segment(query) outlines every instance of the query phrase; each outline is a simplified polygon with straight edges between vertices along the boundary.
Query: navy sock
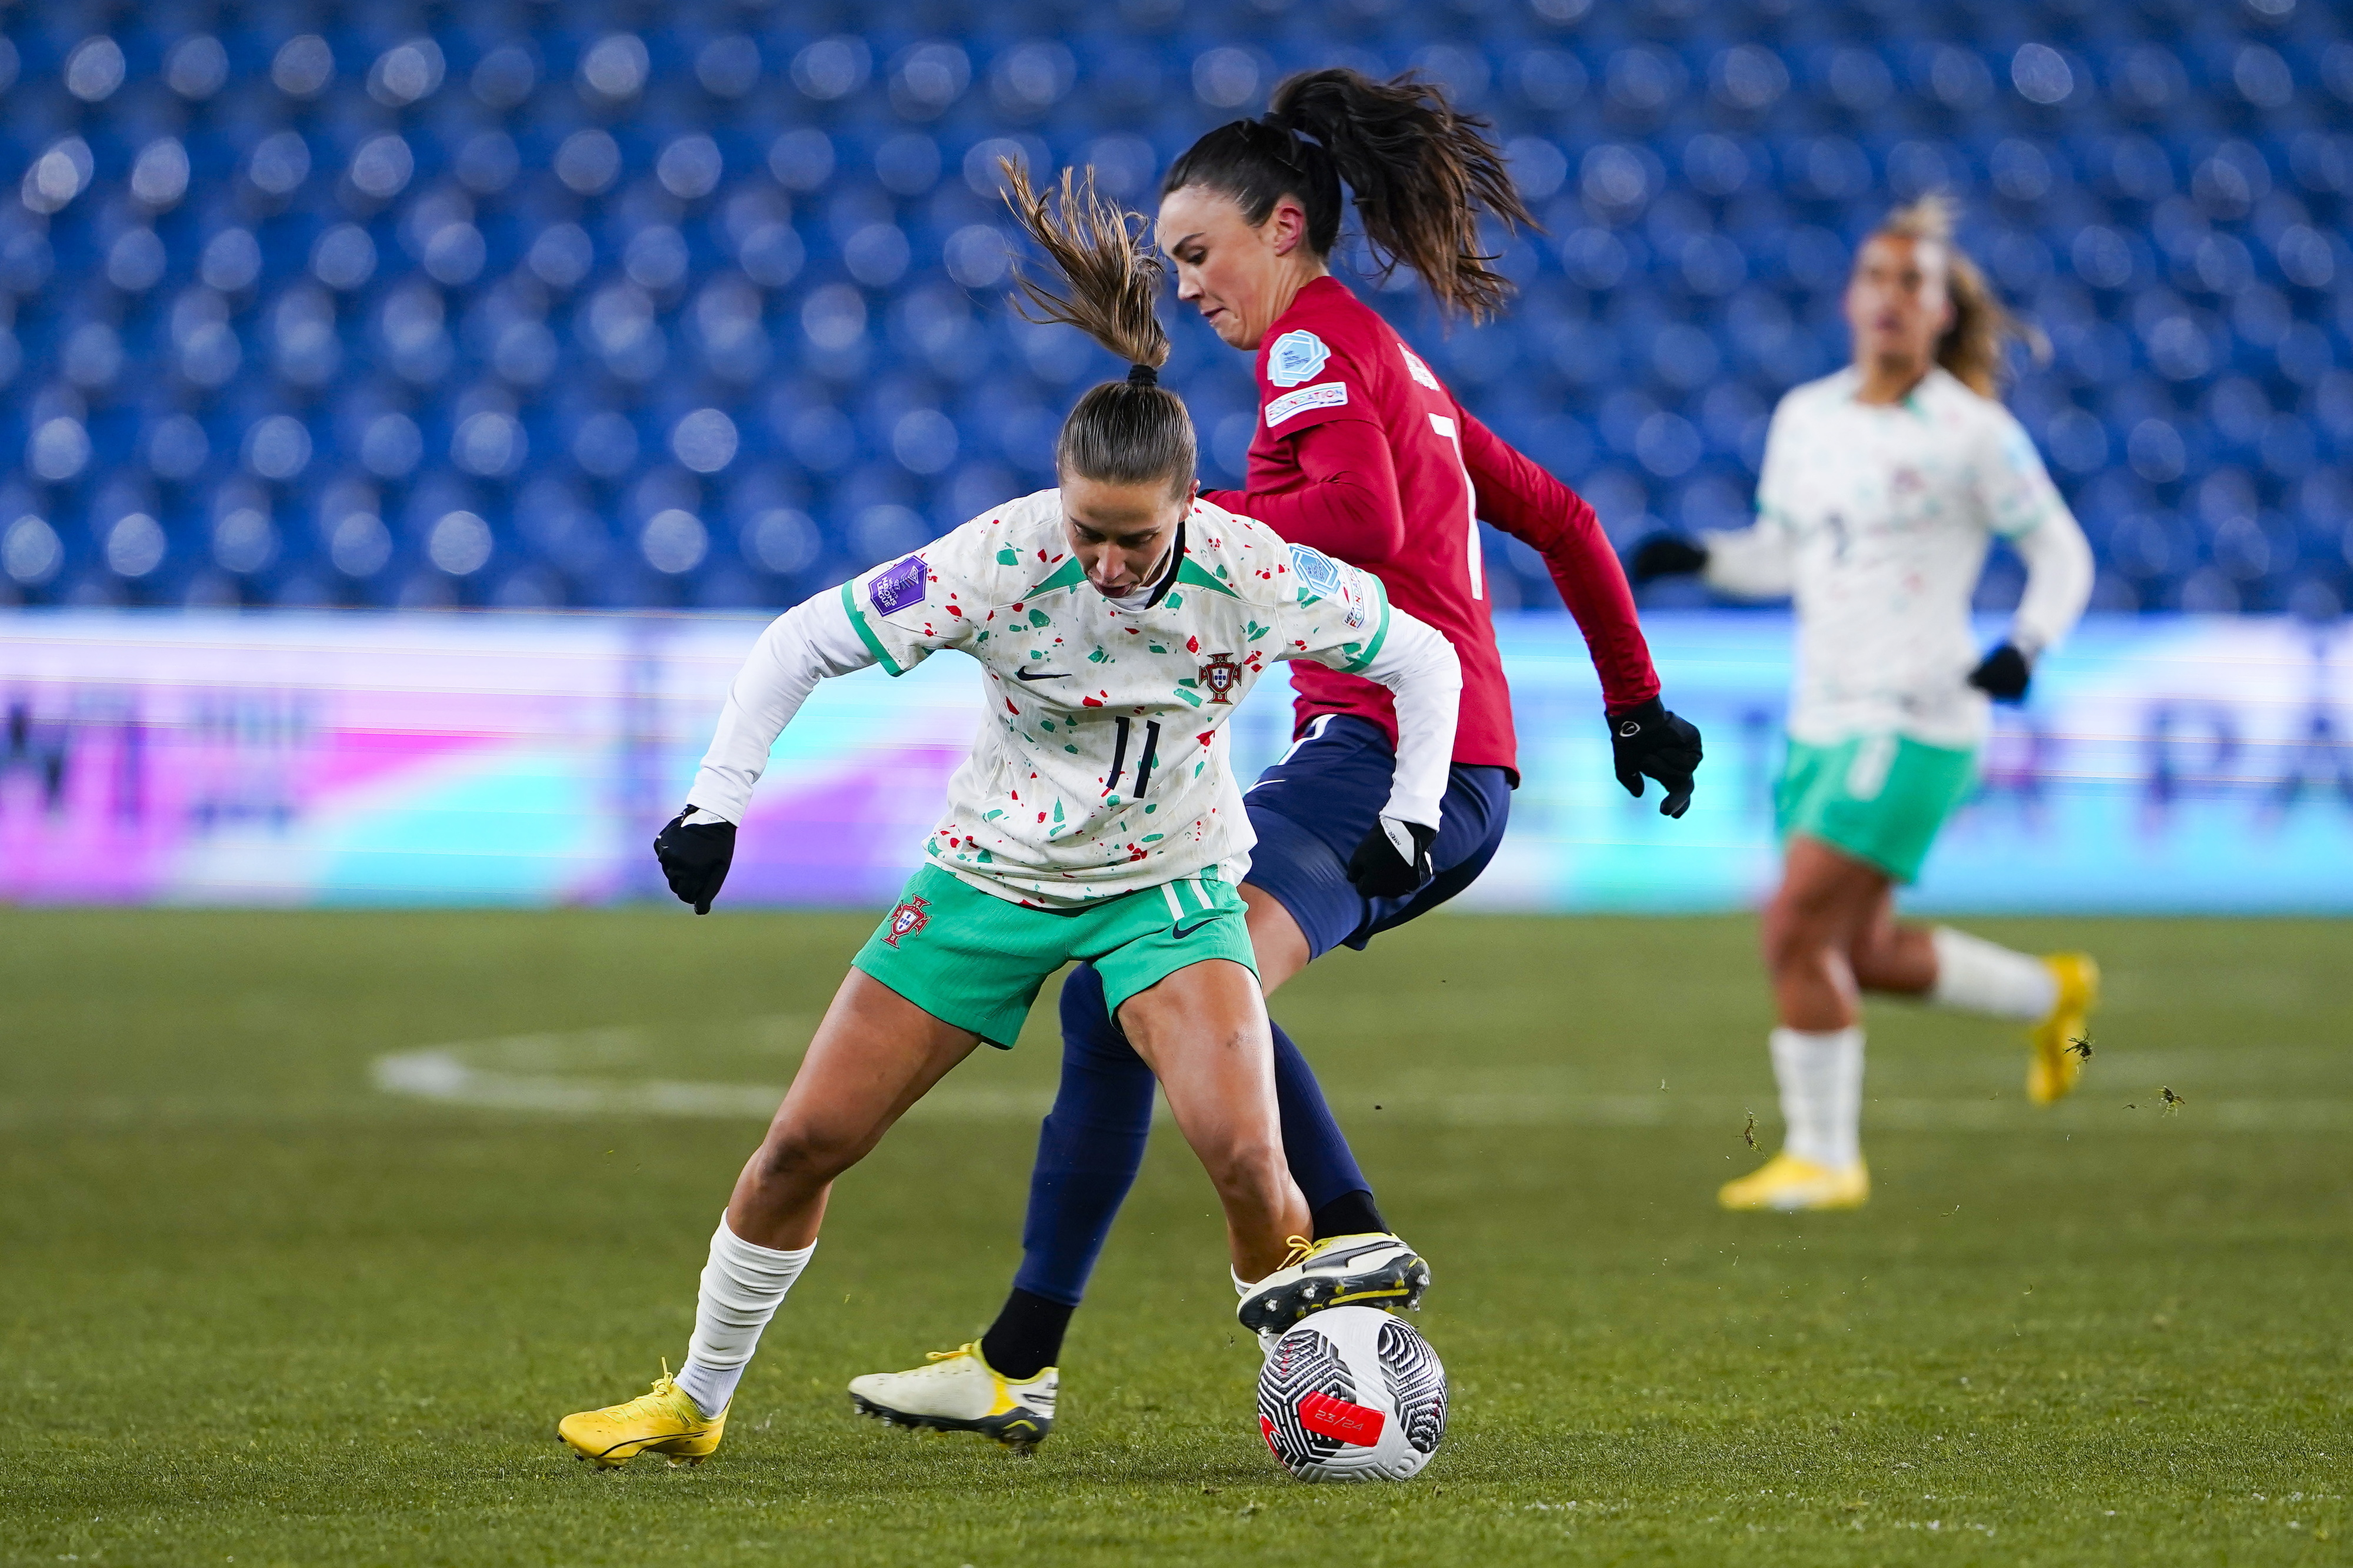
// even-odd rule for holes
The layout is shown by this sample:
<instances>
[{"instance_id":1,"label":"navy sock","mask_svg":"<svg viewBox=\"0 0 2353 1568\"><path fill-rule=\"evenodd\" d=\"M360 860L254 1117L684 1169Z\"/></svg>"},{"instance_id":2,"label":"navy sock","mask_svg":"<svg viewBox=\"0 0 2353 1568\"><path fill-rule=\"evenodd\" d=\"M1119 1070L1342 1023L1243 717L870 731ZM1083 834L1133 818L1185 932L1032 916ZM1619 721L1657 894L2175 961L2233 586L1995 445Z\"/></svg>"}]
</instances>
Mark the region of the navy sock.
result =
<instances>
[{"instance_id":1,"label":"navy sock","mask_svg":"<svg viewBox=\"0 0 2353 1568\"><path fill-rule=\"evenodd\" d=\"M1024 1258L1015 1290L1071 1308L1078 1304L1121 1205L1140 1168L1150 1131L1156 1079L1110 1016L1100 973L1083 964L1066 980L1060 997L1064 1052L1056 1100L1041 1127L1023 1235ZM1059 1352L1059 1326L1050 1344L1029 1346L1049 1364Z\"/></svg>"},{"instance_id":2,"label":"navy sock","mask_svg":"<svg viewBox=\"0 0 2353 1568\"><path fill-rule=\"evenodd\" d=\"M1388 1232L1389 1228L1368 1191L1351 1192L1314 1209L1313 1221L1315 1239L1379 1232Z\"/></svg>"},{"instance_id":3,"label":"navy sock","mask_svg":"<svg viewBox=\"0 0 2353 1568\"><path fill-rule=\"evenodd\" d=\"M1303 1056L1279 1024L1271 1025L1281 1128L1290 1169L1317 1222L1319 1235L1324 1234L1322 1211L1352 1194L1363 1194L1363 1209L1371 1209L1370 1185L1355 1159ZM1358 1217L1353 1207L1346 1217ZM1344 1229L1328 1234L1352 1234Z\"/></svg>"},{"instance_id":4,"label":"navy sock","mask_svg":"<svg viewBox=\"0 0 2353 1568\"><path fill-rule=\"evenodd\" d=\"M1016 1287L981 1342L982 1355L991 1368L1012 1382L1025 1382L1058 1361L1063 1336L1075 1306L1048 1300Z\"/></svg>"}]
</instances>

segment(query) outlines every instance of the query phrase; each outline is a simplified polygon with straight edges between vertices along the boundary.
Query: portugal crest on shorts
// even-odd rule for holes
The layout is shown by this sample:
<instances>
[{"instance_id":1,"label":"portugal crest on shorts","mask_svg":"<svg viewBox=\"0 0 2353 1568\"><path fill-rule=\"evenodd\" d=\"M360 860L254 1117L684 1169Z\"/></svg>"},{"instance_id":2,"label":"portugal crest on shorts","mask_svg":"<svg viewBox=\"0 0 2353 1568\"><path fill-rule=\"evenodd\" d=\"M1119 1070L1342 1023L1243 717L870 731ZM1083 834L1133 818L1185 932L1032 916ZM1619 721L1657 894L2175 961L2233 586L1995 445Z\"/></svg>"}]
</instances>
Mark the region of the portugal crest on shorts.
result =
<instances>
[{"instance_id":1,"label":"portugal crest on shorts","mask_svg":"<svg viewBox=\"0 0 2353 1568\"><path fill-rule=\"evenodd\" d=\"M1219 654L1201 666L1200 679L1203 685L1210 693L1210 701L1215 704L1229 704L1231 693L1239 683L1243 669L1229 654Z\"/></svg>"},{"instance_id":2,"label":"portugal crest on shorts","mask_svg":"<svg viewBox=\"0 0 2353 1568\"><path fill-rule=\"evenodd\" d=\"M897 948L901 939L920 931L928 923L927 900L914 896L902 900L892 910L888 921L883 940L887 945Z\"/></svg>"}]
</instances>

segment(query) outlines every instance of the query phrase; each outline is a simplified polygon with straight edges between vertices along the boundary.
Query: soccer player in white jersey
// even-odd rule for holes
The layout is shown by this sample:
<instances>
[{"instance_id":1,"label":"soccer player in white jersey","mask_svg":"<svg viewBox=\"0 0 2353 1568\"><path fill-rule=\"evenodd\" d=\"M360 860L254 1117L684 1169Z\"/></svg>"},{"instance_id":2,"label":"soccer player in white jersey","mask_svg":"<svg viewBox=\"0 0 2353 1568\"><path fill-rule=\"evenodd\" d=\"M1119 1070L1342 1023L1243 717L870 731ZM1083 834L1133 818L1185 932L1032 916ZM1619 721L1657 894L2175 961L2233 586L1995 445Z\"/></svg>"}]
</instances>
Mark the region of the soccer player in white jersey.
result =
<instances>
[{"instance_id":1,"label":"soccer player in white jersey","mask_svg":"<svg viewBox=\"0 0 2353 1568\"><path fill-rule=\"evenodd\" d=\"M987 712L905 893L855 959L762 1144L744 1167L711 1243L685 1363L638 1399L565 1417L558 1434L582 1458L610 1467L649 1451L696 1462L718 1447L738 1381L765 1326L812 1254L831 1184L876 1144L900 1115L981 1042L1009 1048L1043 980L1075 958L1093 964L1125 1036L1157 1073L1176 1122L1208 1170L1225 1211L1233 1275L1246 1291L1272 1289L1309 1215L1282 1153L1268 1026L1240 893L1253 837L1229 763L1224 721L1260 679L1284 659L1312 659L1379 681L1395 692L1401 734L1393 791L1349 868L1361 885L1399 897L1428 881L1461 689L1458 658L1442 636L1389 605L1379 580L1197 499L1195 431L1181 401L1155 383L1169 345L1153 313L1157 268L1123 213L1065 185L1050 246L1071 293L1035 297L1135 365L1126 381L1094 386L1068 417L1057 446L1058 489L1014 500L786 613L768 627L735 679L685 808L656 842L673 892L705 913L724 879L736 829L776 739L818 679L879 665L895 676L946 648L979 663Z\"/></svg>"},{"instance_id":2,"label":"soccer player in white jersey","mask_svg":"<svg viewBox=\"0 0 2353 1568\"><path fill-rule=\"evenodd\" d=\"M1770 425L1753 528L1692 540L1655 535L1635 550L1635 579L1697 570L1712 588L1741 597L1794 596L1799 631L1787 763L1776 790L1776 818L1786 845L1783 877L1765 912L1762 936L1780 1025L1769 1041L1786 1123L1784 1147L1762 1168L1723 1187L1727 1208L1797 1210L1858 1206L1870 1192L1859 1134L1863 1047L1857 993L1883 992L2032 1025L2027 1089L2033 1103L2051 1104L2073 1088L2082 1059L2069 1049L2096 996L2097 967L2082 953L2030 957L1953 929L1898 922L1893 889L1914 879L1942 823L1972 786L1991 700L2020 700L2036 664L2071 630L2089 596L2090 549L2022 428L1995 395L2005 344L2023 332L1954 242L1951 204L1935 195L1894 214L1860 249L1843 302L1855 349L1850 368L1787 394ZM2005 641L1980 658L1968 613L1989 542L2006 538L2028 565L2028 583Z\"/></svg>"}]
</instances>

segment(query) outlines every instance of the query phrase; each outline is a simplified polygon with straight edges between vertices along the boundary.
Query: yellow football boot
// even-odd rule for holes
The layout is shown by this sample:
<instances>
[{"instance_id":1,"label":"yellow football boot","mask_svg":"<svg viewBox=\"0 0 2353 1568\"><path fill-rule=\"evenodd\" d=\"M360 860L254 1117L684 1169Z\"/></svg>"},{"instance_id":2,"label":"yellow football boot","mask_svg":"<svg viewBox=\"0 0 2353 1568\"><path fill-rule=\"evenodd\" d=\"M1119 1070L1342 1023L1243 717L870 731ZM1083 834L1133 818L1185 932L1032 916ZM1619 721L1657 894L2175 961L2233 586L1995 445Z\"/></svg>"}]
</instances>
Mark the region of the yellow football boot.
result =
<instances>
[{"instance_id":1,"label":"yellow football boot","mask_svg":"<svg viewBox=\"0 0 2353 1568\"><path fill-rule=\"evenodd\" d=\"M2088 1016L2098 1001L2100 973L2096 961L2084 953L2054 953L2042 959L2056 982L2058 995L2052 1011L2032 1031L2032 1048L2027 1074L2027 1093L2031 1103L2047 1107L2073 1090L2089 1054Z\"/></svg>"},{"instance_id":2,"label":"yellow football boot","mask_svg":"<svg viewBox=\"0 0 2353 1568\"><path fill-rule=\"evenodd\" d=\"M719 1447L728 1411L709 1417L669 1375L665 1361L663 1373L648 1394L617 1405L569 1415L559 1423L558 1436L575 1451L576 1457L601 1468L618 1467L642 1453L664 1454L674 1464L698 1465Z\"/></svg>"},{"instance_id":3,"label":"yellow football boot","mask_svg":"<svg viewBox=\"0 0 2353 1568\"><path fill-rule=\"evenodd\" d=\"M1794 1155L1784 1150L1751 1174L1727 1183L1718 1192L1724 1208L1738 1211L1767 1210L1787 1212L1859 1208L1869 1198L1870 1185L1866 1164L1860 1158L1844 1169L1834 1169Z\"/></svg>"}]
</instances>

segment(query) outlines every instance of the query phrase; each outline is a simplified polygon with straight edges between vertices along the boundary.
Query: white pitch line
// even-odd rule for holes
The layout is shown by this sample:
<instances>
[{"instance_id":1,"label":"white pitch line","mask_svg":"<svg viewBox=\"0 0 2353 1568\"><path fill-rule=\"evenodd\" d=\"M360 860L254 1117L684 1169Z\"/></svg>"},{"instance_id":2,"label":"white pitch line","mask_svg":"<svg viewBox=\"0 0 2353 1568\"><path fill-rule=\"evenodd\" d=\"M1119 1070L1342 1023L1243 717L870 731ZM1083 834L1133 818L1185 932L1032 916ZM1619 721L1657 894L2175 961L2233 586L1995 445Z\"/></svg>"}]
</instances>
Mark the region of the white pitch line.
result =
<instances>
[{"instance_id":1,"label":"white pitch line","mask_svg":"<svg viewBox=\"0 0 2353 1568\"><path fill-rule=\"evenodd\" d=\"M385 1094L472 1107L572 1116L638 1115L712 1119L768 1119L783 1098L785 1086L504 1070L473 1066L469 1057L520 1058L555 1066L571 1038L608 1068L636 1037L624 1031L605 1030L443 1046L379 1057L371 1067L373 1085ZM2212 1100L2162 1111L2151 1095L2128 1104L2118 1091L2102 1085L2050 1113L2016 1101L1962 1098L1881 1098L1865 1101L1865 1128L1913 1131L2025 1132L2087 1130L2153 1132L2331 1132L2353 1130L2353 1100L2325 1098ZM1375 1100L1359 1089L1348 1094L1337 1108L1359 1127L1388 1120L1425 1127L1740 1128L1756 1102L1723 1096L1579 1094L1531 1089L1443 1093L1394 1092ZM930 1121L1004 1122L1037 1121L1050 1106L1050 1089L960 1087L950 1080L912 1109L909 1117ZM1359 1101L1382 1105L1378 1112L1366 1112Z\"/></svg>"}]
</instances>

